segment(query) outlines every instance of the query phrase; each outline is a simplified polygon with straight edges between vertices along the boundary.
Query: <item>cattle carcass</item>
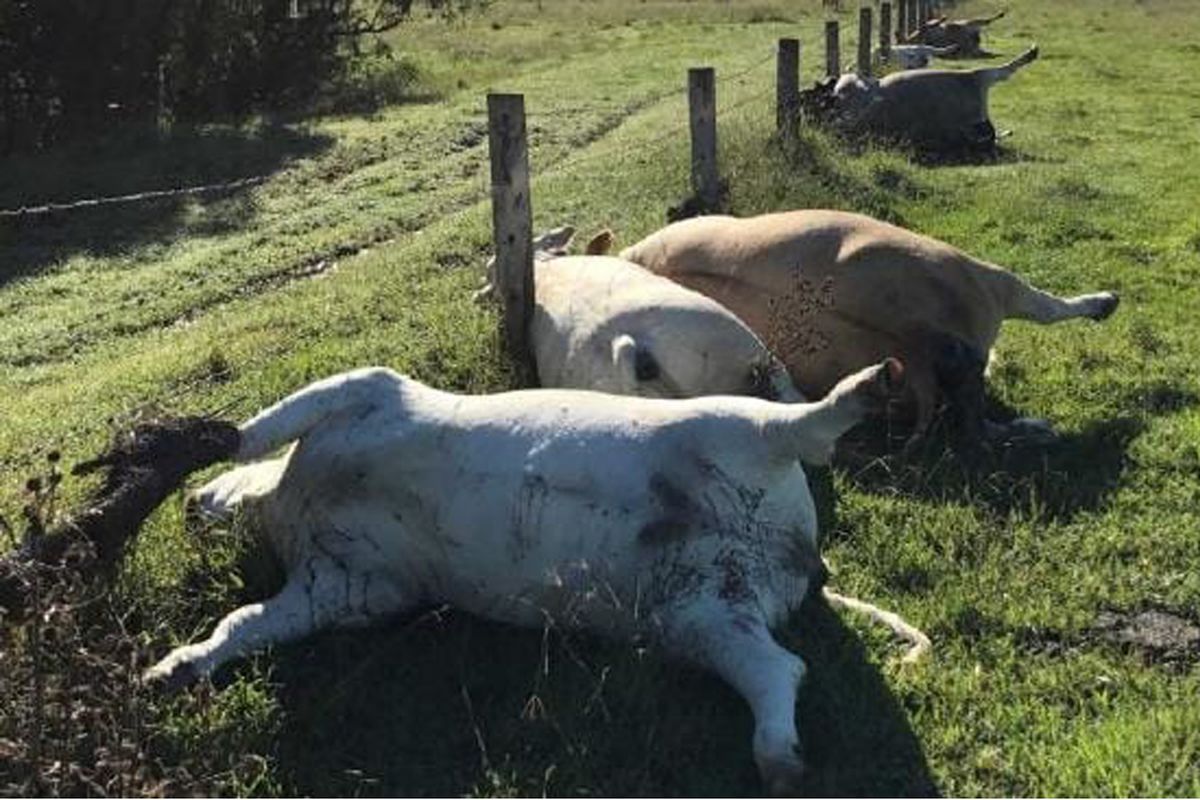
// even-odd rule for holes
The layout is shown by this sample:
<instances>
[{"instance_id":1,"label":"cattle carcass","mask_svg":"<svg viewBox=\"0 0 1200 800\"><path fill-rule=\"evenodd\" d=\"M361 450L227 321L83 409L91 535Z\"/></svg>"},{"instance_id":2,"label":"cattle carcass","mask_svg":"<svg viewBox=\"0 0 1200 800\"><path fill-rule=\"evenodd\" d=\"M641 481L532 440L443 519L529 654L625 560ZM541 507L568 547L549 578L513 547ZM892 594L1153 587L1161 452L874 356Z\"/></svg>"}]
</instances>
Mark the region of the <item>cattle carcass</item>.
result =
<instances>
[{"instance_id":1,"label":"cattle carcass","mask_svg":"<svg viewBox=\"0 0 1200 800\"><path fill-rule=\"evenodd\" d=\"M920 69L895 72L878 80L853 74L842 75L832 87L823 83L806 93L805 103L843 132L907 141L926 151L947 152L989 150L995 146L996 132L989 115L988 94L992 86L1012 76L1019 69L1037 59L1038 51L1035 46L1005 65L964 70Z\"/></svg>"},{"instance_id":2,"label":"cattle carcass","mask_svg":"<svg viewBox=\"0 0 1200 800\"><path fill-rule=\"evenodd\" d=\"M784 366L739 318L715 301L625 260L603 255L565 256L574 231L565 226L535 239L535 305L530 334L540 385L552 388L575 388L649 397L679 398L726 394L755 396L787 402L802 401ZM478 296L491 294L491 281Z\"/></svg>"},{"instance_id":3,"label":"cattle carcass","mask_svg":"<svg viewBox=\"0 0 1200 800\"><path fill-rule=\"evenodd\" d=\"M1002 268L974 258L941 242L859 214L825 210L802 210L741 219L725 216L700 217L670 225L624 250L620 256L711 297L738 315L786 365L797 387L808 397L819 397L842 376L892 355L907 364L909 406L915 423L913 442L924 433L941 404L948 399L971 431L1005 437L1016 430L988 423L983 417L983 372L1003 320L1022 319L1045 324L1080 317L1103 320L1118 306L1118 295L1108 291L1063 299L1042 291Z\"/></svg>"},{"instance_id":4,"label":"cattle carcass","mask_svg":"<svg viewBox=\"0 0 1200 800\"><path fill-rule=\"evenodd\" d=\"M907 70L927 67L933 57L939 57L946 58L952 56L958 48L952 47L937 47L921 44L906 44L904 45L895 45L889 48L886 55L882 50L878 51L879 58L899 70Z\"/></svg>"},{"instance_id":5,"label":"cattle carcass","mask_svg":"<svg viewBox=\"0 0 1200 800\"><path fill-rule=\"evenodd\" d=\"M444 393L385 369L365 369L326 379L299 391L240 426L236 459L252 463L293 442L285 455L236 468L207 484L196 496L201 510L223 516L240 507L285 563L288 578L277 596L230 612L207 640L177 648L150 669L146 678L183 685L253 651L330 627L362 625L407 609L445 604L516 625L590 630L611 637L656 641L666 653L717 673L745 698L754 713L753 753L769 790L793 790L801 768L794 714L802 661L775 641L771 633L823 578L813 499L798 459L825 461L839 435L893 396L903 381L902 366L893 360L857 372L817 403L781 404L744 396L667 400L537 388L481 397Z\"/></svg>"},{"instance_id":6,"label":"cattle carcass","mask_svg":"<svg viewBox=\"0 0 1200 800\"><path fill-rule=\"evenodd\" d=\"M989 17L984 17L956 20L940 17L922 21L917 30L906 37L902 37L902 42L908 44L922 44L954 49L953 56L963 58L984 57L992 55L981 48L981 32L983 28L1004 16L1006 12L1002 11Z\"/></svg>"}]
</instances>

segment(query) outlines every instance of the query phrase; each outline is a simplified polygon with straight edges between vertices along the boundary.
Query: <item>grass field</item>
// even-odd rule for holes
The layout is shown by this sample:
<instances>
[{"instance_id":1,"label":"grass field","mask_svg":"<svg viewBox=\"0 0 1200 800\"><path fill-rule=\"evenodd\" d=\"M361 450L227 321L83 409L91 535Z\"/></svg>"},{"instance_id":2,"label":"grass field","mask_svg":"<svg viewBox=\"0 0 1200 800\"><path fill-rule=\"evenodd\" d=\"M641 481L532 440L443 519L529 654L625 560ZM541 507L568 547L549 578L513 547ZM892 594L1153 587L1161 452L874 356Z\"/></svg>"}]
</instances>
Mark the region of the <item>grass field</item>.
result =
<instances>
[{"instance_id":1,"label":"grass field","mask_svg":"<svg viewBox=\"0 0 1200 800\"><path fill-rule=\"evenodd\" d=\"M912 669L896 665L897 646L879 631L811 603L781 635L811 666L798 708L813 794L1200 795L1200 644L1168 652L1112 643L1095 625L1099 614L1164 609L1196 622L1200 605L1200 293L1200 84L1200 18L1189 0L1011 1L987 44L1008 55L1037 40L1043 58L991 95L996 127L1015 130L996 162L931 167L895 150L850 149L813 130L789 153L773 145L773 42L798 34L806 83L822 62L820 4L792 2L498 0L485 12L448 23L421 19L395 33L401 98L377 113L133 136L0 163L0 207L266 174L265 183L227 195L87 210L0 225L0 514L18 518L24 480L51 449L78 461L102 447L111 426L151 410L246 415L310 380L363 364L385 364L446 389L487 392L512 386L513 374L499 351L495 311L471 303L489 247L484 96L488 90L524 91L530 116L535 226L612 227L625 244L664 224L664 210L687 194L686 67L717 67L721 160L735 214L817 205L863 211L943 239L1061 293L1117 289L1123 306L1106 324L1008 325L990 385L996 403L1055 422L1060 442L966 460L934 446L915 464L892 459L813 476L826 506L825 548L839 588L897 610L933 637L934 658ZM259 657L176 699L79 681L79 674L43 663L40 690L13 667L30 641L14 634L0 641L0 787L27 787L35 754L46 786L89 791L53 761L121 777L108 791L267 794L750 794L760 791L750 754L750 712L718 680L617 643L499 626L440 610L362 632L327 634ZM237 530L185 535L181 502L170 501L147 524L112 593L110 625L136 644L141 663L207 631L225 610L270 591L273 578L251 538ZM46 708L39 754L28 718L11 711L54 685L93 711L75 717L68 702ZM60 503L79 498L87 484L68 479Z\"/></svg>"}]
</instances>

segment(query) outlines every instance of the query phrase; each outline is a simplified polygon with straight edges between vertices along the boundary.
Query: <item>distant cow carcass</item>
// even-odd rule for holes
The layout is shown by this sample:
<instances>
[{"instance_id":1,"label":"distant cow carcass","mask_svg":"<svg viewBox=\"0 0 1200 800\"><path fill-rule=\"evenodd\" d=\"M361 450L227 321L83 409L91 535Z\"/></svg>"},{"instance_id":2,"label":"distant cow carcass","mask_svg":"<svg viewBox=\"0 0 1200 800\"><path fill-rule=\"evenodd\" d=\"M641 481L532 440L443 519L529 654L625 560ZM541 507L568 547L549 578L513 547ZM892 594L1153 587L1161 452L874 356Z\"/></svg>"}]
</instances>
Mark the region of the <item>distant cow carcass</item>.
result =
<instances>
[{"instance_id":1,"label":"distant cow carcass","mask_svg":"<svg viewBox=\"0 0 1200 800\"><path fill-rule=\"evenodd\" d=\"M885 56L883 50L879 51L879 57L899 70L907 70L927 67L933 57L947 58L955 54L957 47L937 47L921 44L902 44L890 47Z\"/></svg>"},{"instance_id":2,"label":"distant cow carcass","mask_svg":"<svg viewBox=\"0 0 1200 800\"><path fill-rule=\"evenodd\" d=\"M843 132L872 135L909 142L926 151L949 152L992 149L996 140L996 132L989 115L988 96L991 86L1012 76L1019 69L1037 59L1038 49L1032 48L1003 66L963 70L919 69L896 72L877 80L852 74L842 75L832 87L820 85L806 93L806 104Z\"/></svg>"},{"instance_id":3,"label":"distant cow carcass","mask_svg":"<svg viewBox=\"0 0 1200 800\"><path fill-rule=\"evenodd\" d=\"M841 376L892 355L907 364L909 406L915 423L913 442L925 431L941 404L948 399L969 427L1001 436L1013 431L983 419L983 370L1004 319L1023 319L1045 324L1078 317L1103 320L1117 307L1118 297L1110 291L1063 299L1037 289L1004 269L976 259L944 243L862 215L828 210L804 210L740 219L724 216L701 217L672 224L621 252L621 256L717 300L744 320L785 364L800 391L810 397L822 396Z\"/></svg>"},{"instance_id":4,"label":"distant cow carcass","mask_svg":"<svg viewBox=\"0 0 1200 800\"><path fill-rule=\"evenodd\" d=\"M545 387L585 389L646 397L680 398L722 394L749 395L787 402L803 400L790 380L786 369L747 325L719 303L630 262L606 255L565 256L574 230L566 226L539 237L535 244L535 307L530 333L540 385ZM480 295L490 294L490 285Z\"/></svg>"},{"instance_id":5,"label":"distant cow carcass","mask_svg":"<svg viewBox=\"0 0 1200 800\"><path fill-rule=\"evenodd\" d=\"M196 496L201 510L223 516L240 507L284 562L289 577L278 595L230 612L205 641L176 648L147 672L147 678L181 686L255 650L333 627L362 625L422 606L449 604L491 619L524 626L574 628L657 643L666 653L717 673L744 697L754 714L753 754L768 790L793 792L802 769L795 718L797 684L805 672L801 659L777 643L771 633L823 579L813 499L798 459L825 461L839 435L892 397L904 380L901 364L886 361L845 379L820 403L782 404L742 396L665 400L570 390L535 389L485 396L447 394L382 368L361 370L313 383L239 427L236 460L252 463L293 442L285 455L234 469L210 482ZM929 643L917 633L918 650Z\"/></svg>"},{"instance_id":6,"label":"distant cow carcass","mask_svg":"<svg viewBox=\"0 0 1200 800\"><path fill-rule=\"evenodd\" d=\"M989 17L984 17L956 20L940 17L922 21L917 29L901 41L908 44L922 44L942 48L953 48L953 57L970 58L991 55L983 50L981 44L981 32L983 28L1004 16L1006 12L1002 11Z\"/></svg>"}]
</instances>

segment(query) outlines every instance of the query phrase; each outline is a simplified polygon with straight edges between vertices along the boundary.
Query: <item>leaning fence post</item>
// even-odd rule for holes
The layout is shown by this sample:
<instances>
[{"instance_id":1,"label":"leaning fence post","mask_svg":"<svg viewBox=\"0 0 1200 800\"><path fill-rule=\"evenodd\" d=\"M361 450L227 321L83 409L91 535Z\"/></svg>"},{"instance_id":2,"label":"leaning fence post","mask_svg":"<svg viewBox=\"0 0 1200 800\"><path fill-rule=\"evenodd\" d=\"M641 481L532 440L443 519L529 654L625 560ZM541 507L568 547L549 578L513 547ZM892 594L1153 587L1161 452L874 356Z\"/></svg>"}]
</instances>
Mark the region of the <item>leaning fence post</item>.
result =
<instances>
[{"instance_id":1,"label":"leaning fence post","mask_svg":"<svg viewBox=\"0 0 1200 800\"><path fill-rule=\"evenodd\" d=\"M487 100L489 123L489 145L494 242L496 257L495 286L503 304L503 324L506 347L527 380L534 378L534 371L528 337L534 305L532 225L524 102L523 94L489 94Z\"/></svg>"},{"instance_id":2,"label":"leaning fence post","mask_svg":"<svg viewBox=\"0 0 1200 800\"><path fill-rule=\"evenodd\" d=\"M826 75L836 77L840 74L839 29L839 24L837 20L830 20L825 23L826 53Z\"/></svg>"},{"instance_id":3,"label":"leaning fence post","mask_svg":"<svg viewBox=\"0 0 1200 800\"><path fill-rule=\"evenodd\" d=\"M864 6L859 9L858 54L858 74L862 76L870 76L871 72L872 24L872 11L870 7Z\"/></svg>"},{"instance_id":4,"label":"leaning fence post","mask_svg":"<svg viewBox=\"0 0 1200 800\"><path fill-rule=\"evenodd\" d=\"M790 38L782 38L778 40L777 59L777 127L780 138L789 138L794 135L798 112L800 43L798 39Z\"/></svg>"},{"instance_id":5,"label":"leaning fence post","mask_svg":"<svg viewBox=\"0 0 1200 800\"><path fill-rule=\"evenodd\" d=\"M891 15L892 9L891 3L887 2L883 2L880 7L880 18L879 41L880 56L882 61L888 61L890 57L892 19Z\"/></svg>"},{"instance_id":6,"label":"leaning fence post","mask_svg":"<svg viewBox=\"0 0 1200 800\"><path fill-rule=\"evenodd\" d=\"M717 141L715 103L715 70L710 67L689 69L688 73L690 134L691 138L691 176L694 195L706 210L716 209L719 203L720 193L717 165Z\"/></svg>"},{"instance_id":7,"label":"leaning fence post","mask_svg":"<svg viewBox=\"0 0 1200 800\"><path fill-rule=\"evenodd\" d=\"M907 25L907 20L909 0L898 0L895 41L902 44L907 38L909 31Z\"/></svg>"}]
</instances>

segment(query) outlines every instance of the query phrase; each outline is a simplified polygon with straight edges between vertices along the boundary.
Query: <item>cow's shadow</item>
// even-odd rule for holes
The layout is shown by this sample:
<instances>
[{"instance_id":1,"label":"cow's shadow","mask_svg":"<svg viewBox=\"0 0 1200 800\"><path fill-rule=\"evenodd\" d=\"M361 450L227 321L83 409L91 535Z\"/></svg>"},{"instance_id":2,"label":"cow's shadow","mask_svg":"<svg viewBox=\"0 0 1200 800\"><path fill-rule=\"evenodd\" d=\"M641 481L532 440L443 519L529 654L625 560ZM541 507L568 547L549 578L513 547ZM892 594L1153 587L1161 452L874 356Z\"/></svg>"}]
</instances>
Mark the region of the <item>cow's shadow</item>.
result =
<instances>
[{"instance_id":1,"label":"cow's shadow","mask_svg":"<svg viewBox=\"0 0 1200 800\"><path fill-rule=\"evenodd\" d=\"M640 796L754 796L763 792L751 754L752 716L742 699L715 677L626 644L615 644L592 637L516 628L441 609L364 631L328 633L270 655L285 721L276 754L278 773L289 793L332 795L586 794ZM806 795L930 795L938 792L905 711L859 640L820 599L804 605L781 638L807 661L809 672L796 709L808 767Z\"/></svg>"},{"instance_id":2,"label":"cow's shadow","mask_svg":"<svg viewBox=\"0 0 1200 800\"><path fill-rule=\"evenodd\" d=\"M1067 522L1079 512L1097 508L1119 484L1130 463L1129 446L1146 429L1146 414L1168 413L1197 404L1200 399L1186 391L1159 387L1128 397L1129 412L1110 418L1092 421L1078 431L1060 432L1051 441L1034 440L987 444L955 434L948 424L937 424L921 445L907 452L903 446L910 429L878 420L860 426L842 439L834 462L854 487L869 492L908 496L931 502L968 502L1003 517L1015 510L1037 507L1047 519ZM989 417L1011 420L1016 414L989 397Z\"/></svg>"}]
</instances>

